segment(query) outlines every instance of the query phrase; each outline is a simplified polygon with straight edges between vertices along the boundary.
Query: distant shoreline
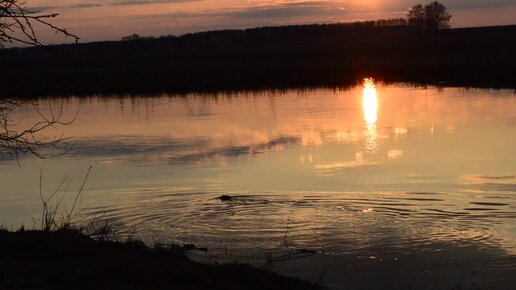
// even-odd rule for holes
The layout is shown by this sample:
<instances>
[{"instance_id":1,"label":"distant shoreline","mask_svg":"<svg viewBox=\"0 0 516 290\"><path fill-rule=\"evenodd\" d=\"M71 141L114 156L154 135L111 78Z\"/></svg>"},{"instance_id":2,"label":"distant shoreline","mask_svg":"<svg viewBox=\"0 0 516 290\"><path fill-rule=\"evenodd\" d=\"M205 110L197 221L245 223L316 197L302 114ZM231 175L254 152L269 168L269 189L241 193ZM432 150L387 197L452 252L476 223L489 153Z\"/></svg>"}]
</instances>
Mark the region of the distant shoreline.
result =
<instances>
[{"instance_id":1,"label":"distant shoreline","mask_svg":"<svg viewBox=\"0 0 516 290\"><path fill-rule=\"evenodd\" d=\"M0 76L3 84L0 97L30 98L48 96L83 96L96 94L105 95L121 94L138 95L166 93L223 92L353 86L365 77L372 77L385 83L396 82L482 88L503 88L516 89L516 25L510 26L447 29L436 31L423 31L413 26L393 26L379 27L364 25L329 24L259 28L244 30L232 30L205 32L176 37L149 38L114 42L101 42L33 48L4 50L0 52Z\"/></svg>"}]
</instances>

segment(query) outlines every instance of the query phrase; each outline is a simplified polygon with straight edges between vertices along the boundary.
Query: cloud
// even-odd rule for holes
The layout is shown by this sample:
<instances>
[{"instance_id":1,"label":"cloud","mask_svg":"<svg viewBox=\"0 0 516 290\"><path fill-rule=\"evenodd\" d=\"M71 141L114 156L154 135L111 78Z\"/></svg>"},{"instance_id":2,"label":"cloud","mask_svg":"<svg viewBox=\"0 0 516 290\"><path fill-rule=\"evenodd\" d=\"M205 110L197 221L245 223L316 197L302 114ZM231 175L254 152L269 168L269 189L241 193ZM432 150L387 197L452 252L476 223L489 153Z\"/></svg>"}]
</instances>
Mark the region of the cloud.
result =
<instances>
[{"instance_id":1,"label":"cloud","mask_svg":"<svg viewBox=\"0 0 516 290\"><path fill-rule=\"evenodd\" d=\"M209 7L215 7L209 10L187 11L178 11L167 14L168 16L173 17L195 18L196 17L223 17L245 19L259 19L309 17L313 18L317 16L342 16L349 13L367 13L362 6L366 4L354 0L342 1L317 0L313 1L307 0L301 1L248 1L249 4L240 8L235 8L236 6L223 2ZM59 8L74 8L79 9L83 8L117 6L143 5L192 3L205 1L211 3L215 2L210 0L109 0L102 3L92 2L80 2L76 4L64 5L32 7L31 10L36 10L40 11L49 10L55 10ZM482 9L487 8L499 8L507 6L515 5L514 0L493 0L489 1L481 0L450 0L444 3L451 12L461 10ZM397 12L401 13L410 7L415 3L411 0L398 0L381 3L381 13ZM157 9L156 16L163 16L162 12ZM428 1L422 1L423 4Z\"/></svg>"},{"instance_id":2,"label":"cloud","mask_svg":"<svg viewBox=\"0 0 516 290\"><path fill-rule=\"evenodd\" d=\"M212 5L212 7L220 7L208 14L232 14L236 17L285 17L314 14L331 14L344 9L342 6L364 11L360 7L364 7L365 3L361 1L350 0L346 1L337 1L306 0L302 1L248 1L249 5L245 8L235 10L232 5L222 1L219 5ZM199 2L203 1L212 3L215 1L207 0L108 0L101 3L81 1L75 4L51 5L46 6L30 7L37 11L61 8L83 8L111 6L145 5ZM493 8L498 8L515 5L514 0L449 0L442 3L451 10L463 10ZM408 9L416 3L412 0L398 0L381 3L382 12L390 12ZM420 1L424 3L431 1Z\"/></svg>"},{"instance_id":3,"label":"cloud","mask_svg":"<svg viewBox=\"0 0 516 290\"><path fill-rule=\"evenodd\" d=\"M171 18L178 18L225 17L231 19L263 19L280 18L278 19L293 18L307 16L320 16L324 15L328 16L335 15L342 15L347 12L345 8L332 1L306 1L302 2L291 2L268 5L252 6L241 8L234 8L206 10L202 10L194 12L188 11L181 11L152 16L152 17Z\"/></svg>"},{"instance_id":4,"label":"cloud","mask_svg":"<svg viewBox=\"0 0 516 290\"><path fill-rule=\"evenodd\" d=\"M98 3L93 3L85 2L83 3L79 3L70 5L60 6L44 6L28 7L28 10L33 11L44 11L55 10L65 8L78 8L78 9L82 8L101 7L105 5Z\"/></svg>"},{"instance_id":5,"label":"cloud","mask_svg":"<svg viewBox=\"0 0 516 290\"><path fill-rule=\"evenodd\" d=\"M219 13L225 16L249 18L276 18L291 17L311 15L326 15L339 14L343 13L344 9L336 5L335 3L326 1L321 1L317 2L302 2L284 3L277 5L255 7L251 7L234 11L229 11L225 13Z\"/></svg>"},{"instance_id":6,"label":"cloud","mask_svg":"<svg viewBox=\"0 0 516 290\"><path fill-rule=\"evenodd\" d=\"M515 0L448 0L446 1L439 1L444 5L453 12L453 10L467 10L474 9L495 8L499 8L507 6L512 6L516 4ZM418 1L408 0L401 0L397 1L390 1L382 6L383 10L391 11L399 9L407 9L419 3L422 4L426 4L432 2L433 0Z\"/></svg>"},{"instance_id":7,"label":"cloud","mask_svg":"<svg viewBox=\"0 0 516 290\"><path fill-rule=\"evenodd\" d=\"M41 6L29 7L29 10L34 11L44 11L60 9L66 8L69 9L76 9L97 7L114 6L140 5L146 5L168 3L180 3L195 2L206 1L204 0L128 0L122 1L116 0L114 1L105 1L108 3L83 2L75 4L63 5L55 5Z\"/></svg>"},{"instance_id":8,"label":"cloud","mask_svg":"<svg viewBox=\"0 0 516 290\"><path fill-rule=\"evenodd\" d=\"M453 0L455 1L450 1L443 3L453 14L453 10L467 10L474 9L497 8L501 8L507 6L512 6L516 5L516 2L513 0L493 0L489 1L483 0Z\"/></svg>"},{"instance_id":9,"label":"cloud","mask_svg":"<svg viewBox=\"0 0 516 290\"><path fill-rule=\"evenodd\" d=\"M68 6L70 8L83 8L98 7L102 7L103 5L104 4L96 3L79 3L79 4Z\"/></svg>"},{"instance_id":10,"label":"cloud","mask_svg":"<svg viewBox=\"0 0 516 290\"><path fill-rule=\"evenodd\" d=\"M131 5L146 5L150 4L169 3L179 3L192 2L196 2L205 1L203 0L127 0L123 1L115 2L108 5L118 6Z\"/></svg>"}]
</instances>

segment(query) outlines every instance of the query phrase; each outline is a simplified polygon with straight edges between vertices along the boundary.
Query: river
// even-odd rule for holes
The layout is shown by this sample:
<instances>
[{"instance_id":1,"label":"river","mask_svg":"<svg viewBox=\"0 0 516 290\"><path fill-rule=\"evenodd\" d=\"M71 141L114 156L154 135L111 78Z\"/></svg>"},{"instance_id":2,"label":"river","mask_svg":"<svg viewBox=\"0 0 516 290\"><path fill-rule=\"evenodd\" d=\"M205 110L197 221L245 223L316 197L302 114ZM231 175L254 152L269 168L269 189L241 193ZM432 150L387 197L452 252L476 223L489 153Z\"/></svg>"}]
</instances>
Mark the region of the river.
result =
<instances>
[{"instance_id":1,"label":"river","mask_svg":"<svg viewBox=\"0 0 516 290\"><path fill-rule=\"evenodd\" d=\"M41 119L35 108L46 116L62 111L61 120L75 120L72 124L48 129L40 137L64 136L72 146L57 157L45 159L23 154L17 160L4 155L0 160L0 221L5 228L37 226L41 213L40 190L48 198L65 179L56 196L65 196L61 209L71 206L91 164L92 168L80 197L81 214L115 224L122 237L131 234L150 243L192 243L209 251L193 251L191 258L207 262L245 262L338 289L458 289L453 286L504 289L516 282L516 92L509 90L497 90L415 86L407 84L376 84L369 78L361 86L345 89L328 89L150 96L98 96L43 99L25 105L13 115L19 129ZM230 196L229 200L218 199L223 195Z\"/></svg>"}]
</instances>

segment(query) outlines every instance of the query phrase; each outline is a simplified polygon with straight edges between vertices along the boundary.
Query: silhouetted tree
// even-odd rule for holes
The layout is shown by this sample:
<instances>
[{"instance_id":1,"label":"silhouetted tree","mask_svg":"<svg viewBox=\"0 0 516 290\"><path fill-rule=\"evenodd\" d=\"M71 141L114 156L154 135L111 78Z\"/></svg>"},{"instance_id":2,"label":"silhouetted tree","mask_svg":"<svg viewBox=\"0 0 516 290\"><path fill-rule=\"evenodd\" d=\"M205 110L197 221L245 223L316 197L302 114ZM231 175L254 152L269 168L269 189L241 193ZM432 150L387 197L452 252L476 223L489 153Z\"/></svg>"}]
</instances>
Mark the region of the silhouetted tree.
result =
<instances>
[{"instance_id":1,"label":"silhouetted tree","mask_svg":"<svg viewBox=\"0 0 516 290\"><path fill-rule=\"evenodd\" d=\"M58 27L50 23L49 19L59 16L55 13L49 14L41 13L41 11L34 11L27 8L24 0L0 0L0 48L4 47L5 43L17 43L29 45L44 45L39 41L34 29L38 25L46 27L67 37L72 37L76 42L80 39L75 34L69 33L66 29Z\"/></svg>"},{"instance_id":2,"label":"silhouetted tree","mask_svg":"<svg viewBox=\"0 0 516 290\"><path fill-rule=\"evenodd\" d=\"M408 21L410 25L418 26L425 30L436 30L445 28L449 28L449 22L452 16L447 10L445 6L437 1L435 1L423 6L420 3L412 7L407 14Z\"/></svg>"},{"instance_id":3,"label":"silhouetted tree","mask_svg":"<svg viewBox=\"0 0 516 290\"><path fill-rule=\"evenodd\" d=\"M124 41L128 41L139 40L143 38L139 35L137 34L133 34L128 36L122 37L122 39L120 40Z\"/></svg>"},{"instance_id":4,"label":"silhouetted tree","mask_svg":"<svg viewBox=\"0 0 516 290\"><path fill-rule=\"evenodd\" d=\"M73 120L66 122L61 121L62 107L57 111L53 111L50 104L50 113L46 115L41 112L36 105L33 105L35 111L40 115L41 119L37 122L26 127L20 127L19 121L12 117L12 114L22 108L22 106L31 105L26 102L13 99L0 98L0 155L6 154L15 156L17 158L20 154L29 153L42 158L47 156L39 150L45 147L63 147L65 138L61 137L57 137L49 139L41 136L42 133L51 127L70 124ZM59 14L45 14L38 11L29 10L24 0L0 0L0 50L7 43L14 44L14 43L39 46L43 44L38 40L35 27L38 25L46 27L57 33L61 33L66 37L72 37L76 42L80 39L76 35L69 33L66 29L58 27L47 21Z\"/></svg>"},{"instance_id":5,"label":"silhouetted tree","mask_svg":"<svg viewBox=\"0 0 516 290\"><path fill-rule=\"evenodd\" d=\"M406 19L402 18L395 18L393 19L382 19L376 20L376 26L380 27L389 26L405 26L409 23L408 22Z\"/></svg>"},{"instance_id":6,"label":"silhouetted tree","mask_svg":"<svg viewBox=\"0 0 516 290\"><path fill-rule=\"evenodd\" d=\"M410 25L414 25L416 26L423 27L425 22L425 11L424 7L420 4L417 4L410 9L407 15L408 21Z\"/></svg>"},{"instance_id":7,"label":"silhouetted tree","mask_svg":"<svg viewBox=\"0 0 516 290\"><path fill-rule=\"evenodd\" d=\"M446 28L449 28L449 22L452 16L447 10L447 8L442 4L436 1L435 1L425 6L425 28L429 30L434 30Z\"/></svg>"}]
</instances>

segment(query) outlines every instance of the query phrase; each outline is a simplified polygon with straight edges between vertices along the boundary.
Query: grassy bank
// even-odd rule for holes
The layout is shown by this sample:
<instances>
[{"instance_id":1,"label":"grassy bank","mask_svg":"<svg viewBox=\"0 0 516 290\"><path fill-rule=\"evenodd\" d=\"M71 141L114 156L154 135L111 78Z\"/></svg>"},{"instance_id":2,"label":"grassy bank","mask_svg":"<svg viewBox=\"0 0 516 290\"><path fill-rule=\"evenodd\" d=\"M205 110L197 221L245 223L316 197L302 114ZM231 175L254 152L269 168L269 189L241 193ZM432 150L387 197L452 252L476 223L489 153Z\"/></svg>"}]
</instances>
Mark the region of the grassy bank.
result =
<instances>
[{"instance_id":1,"label":"grassy bank","mask_svg":"<svg viewBox=\"0 0 516 290\"><path fill-rule=\"evenodd\" d=\"M95 240L76 231L60 230L54 232L44 231L25 231L11 232L0 229L0 289L167 289L315 289L315 287L295 279L280 276L244 265L205 265L193 262L184 255L184 249L176 246L149 248L140 242L132 241L123 243L110 241Z\"/></svg>"},{"instance_id":2,"label":"grassy bank","mask_svg":"<svg viewBox=\"0 0 516 290\"><path fill-rule=\"evenodd\" d=\"M50 95L127 94L203 92L326 87L343 87L352 85L364 77L373 77L384 82L407 82L441 84L453 86L507 88L516 88L516 26L511 26L423 31L411 26L377 27L365 24L349 25L332 24L261 28L255 29L220 31L128 41L88 43L37 48L4 50L0 56L0 75L3 85L0 97L34 97Z\"/></svg>"}]
</instances>

